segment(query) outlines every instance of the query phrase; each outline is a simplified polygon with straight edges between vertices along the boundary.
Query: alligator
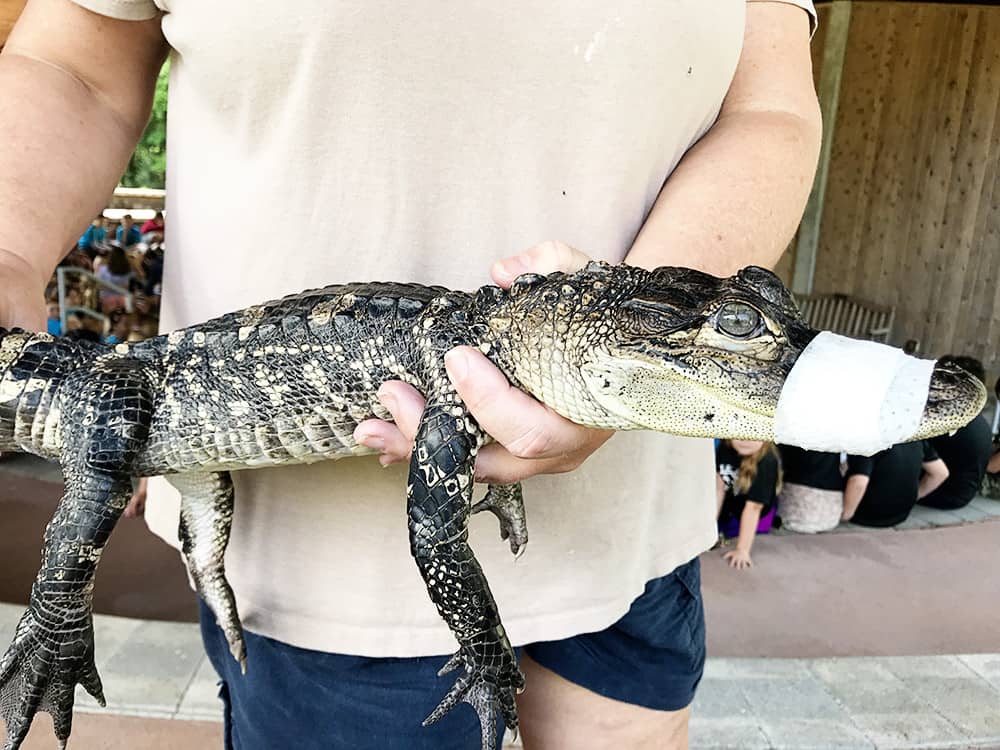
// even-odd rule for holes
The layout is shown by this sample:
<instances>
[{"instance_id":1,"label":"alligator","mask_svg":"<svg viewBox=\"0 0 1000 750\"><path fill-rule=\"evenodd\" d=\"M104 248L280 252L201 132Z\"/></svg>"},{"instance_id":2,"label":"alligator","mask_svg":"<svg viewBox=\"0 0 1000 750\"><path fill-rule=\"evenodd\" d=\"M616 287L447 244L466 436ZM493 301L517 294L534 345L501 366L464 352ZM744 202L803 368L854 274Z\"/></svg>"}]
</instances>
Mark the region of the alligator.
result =
<instances>
[{"instance_id":1,"label":"alligator","mask_svg":"<svg viewBox=\"0 0 1000 750\"><path fill-rule=\"evenodd\" d=\"M134 477L164 475L182 492L180 537L190 576L224 632L234 658L247 666L241 623L223 564L233 511L232 471L355 456L370 452L353 439L354 428L367 418L391 418L375 395L382 382L397 379L411 384L427 397L413 451L406 490L411 552L433 602L460 646L440 672L462 669L454 685L424 723L435 722L462 701L472 705L482 724L482 750L495 750L499 715L511 731L517 728L515 697L525 682L486 580L468 542L469 514L490 510L516 555L528 540L520 484L489 485L482 501L472 502L476 453L488 440L446 376L443 354L459 345L477 346L514 384L574 423L611 430L650 429L689 436L771 439L777 397L793 363L817 333L802 322L792 296L771 272L752 266L727 279L673 266L651 270L593 262L576 273L520 276L508 291L489 285L470 293L412 283L358 283L307 291L141 342L103 345L16 330L0 331L0 451L23 450L61 463L66 490L45 535L42 566L0 669L0 714L8 727L4 750L18 750L37 711L50 712L60 749L70 736L75 685L80 684L103 706L103 690L94 659L92 592L100 555L130 497ZM977 414L986 394L980 384L959 371L937 366L915 439L956 429Z\"/></svg>"}]
</instances>

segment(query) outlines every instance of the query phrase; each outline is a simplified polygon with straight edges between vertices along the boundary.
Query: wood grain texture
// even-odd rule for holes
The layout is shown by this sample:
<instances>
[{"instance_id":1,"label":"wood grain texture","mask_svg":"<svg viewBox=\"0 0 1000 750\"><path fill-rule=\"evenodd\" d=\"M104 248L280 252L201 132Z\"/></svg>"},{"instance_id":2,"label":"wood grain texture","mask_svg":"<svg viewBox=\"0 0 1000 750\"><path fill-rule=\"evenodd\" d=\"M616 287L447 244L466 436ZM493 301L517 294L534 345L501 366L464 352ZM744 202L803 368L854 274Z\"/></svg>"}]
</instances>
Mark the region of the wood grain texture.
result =
<instances>
[{"instance_id":1,"label":"wood grain texture","mask_svg":"<svg viewBox=\"0 0 1000 750\"><path fill-rule=\"evenodd\" d=\"M992 374L1000 371L1000 169L1000 6L887 1L858 3L854 5L833 147L816 270L815 291L847 293L898 309L892 343L918 339L925 357L954 352L979 356Z\"/></svg>"},{"instance_id":2,"label":"wood grain texture","mask_svg":"<svg viewBox=\"0 0 1000 750\"><path fill-rule=\"evenodd\" d=\"M0 48L2 48L13 26L26 3L26 0L0 0Z\"/></svg>"}]
</instances>

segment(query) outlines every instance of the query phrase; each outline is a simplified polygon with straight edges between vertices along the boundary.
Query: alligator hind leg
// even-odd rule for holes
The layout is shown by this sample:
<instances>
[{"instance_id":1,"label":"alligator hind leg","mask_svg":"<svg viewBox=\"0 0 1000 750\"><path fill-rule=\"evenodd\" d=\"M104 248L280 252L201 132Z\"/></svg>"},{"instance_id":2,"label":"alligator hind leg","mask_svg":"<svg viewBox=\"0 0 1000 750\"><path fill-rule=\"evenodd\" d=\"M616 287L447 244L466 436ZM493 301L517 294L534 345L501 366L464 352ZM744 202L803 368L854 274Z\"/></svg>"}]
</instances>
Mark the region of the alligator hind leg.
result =
<instances>
[{"instance_id":1,"label":"alligator hind leg","mask_svg":"<svg viewBox=\"0 0 1000 750\"><path fill-rule=\"evenodd\" d=\"M471 512L489 511L497 517L500 523L501 538L509 541L511 550L515 557L520 557L528 540L528 536L521 483L512 484L490 484L484 498L472 507Z\"/></svg>"},{"instance_id":2,"label":"alligator hind leg","mask_svg":"<svg viewBox=\"0 0 1000 750\"><path fill-rule=\"evenodd\" d=\"M42 566L31 591L29 606L18 625L11 645L0 663L0 712L8 731L3 750L18 750L25 737L38 710L50 712L60 747L64 747L71 731L75 686L80 683L99 703L104 704L103 690L94 660L92 597L95 570L102 552L131 495L131 465L147 437L152 405L152 388L147 372L135 363L120 361L99 361L89 368L80 368L64 382L60 398L65 492L55 515L46 530Z\"/></svg>"},{"instance_id":3,"label":"alligator hind leg","mask_svg":"<svg viewBox=\"0 0 1000 750\"><path fill-rule=\"evenodd\" d=\"M182 495L179 534L186 564L200 595L212 611L229 644L231 654L246 672L246 653L242 627L233 592L225 576L224 557L229 539L233 514L234 489L229 472L170 475L169 481Z\"/></svg>"}]
</instances>

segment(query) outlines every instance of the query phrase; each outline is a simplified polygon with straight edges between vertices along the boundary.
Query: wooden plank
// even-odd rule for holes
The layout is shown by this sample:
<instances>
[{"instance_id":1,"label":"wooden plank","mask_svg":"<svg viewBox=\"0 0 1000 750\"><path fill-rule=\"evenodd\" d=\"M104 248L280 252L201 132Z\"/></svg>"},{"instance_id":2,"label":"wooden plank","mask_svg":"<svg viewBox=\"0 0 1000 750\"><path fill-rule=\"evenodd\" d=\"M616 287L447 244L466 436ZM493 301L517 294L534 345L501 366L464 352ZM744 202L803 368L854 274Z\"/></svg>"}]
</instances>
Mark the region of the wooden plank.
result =
<instances>
[{"instance_id":1,"label":"wooden plank","mask_svg":"<svg viewBox=\"0 0 1000 750\"><path fill-rule=\"evenodd\" d=\"M13 26L20 14L26 4L26 0L0 0L0 48L2 48Z\"/></svg>"}]
</instances>

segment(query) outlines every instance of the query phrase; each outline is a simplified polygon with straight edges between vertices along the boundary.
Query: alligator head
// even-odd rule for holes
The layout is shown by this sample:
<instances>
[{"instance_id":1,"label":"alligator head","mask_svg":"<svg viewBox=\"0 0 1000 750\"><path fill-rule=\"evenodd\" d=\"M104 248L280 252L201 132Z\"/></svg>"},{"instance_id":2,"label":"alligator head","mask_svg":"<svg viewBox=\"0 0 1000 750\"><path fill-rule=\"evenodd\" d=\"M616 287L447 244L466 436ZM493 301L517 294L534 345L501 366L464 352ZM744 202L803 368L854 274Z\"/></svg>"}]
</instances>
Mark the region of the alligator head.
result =
<instances>
[{"instance_id":1,"label":"alligator head","mask_svg":"<svg viewBox=\"0 0 1000 750\"><path fill-rule=\"evenodd\" d=\"M652 270L593 262L577 273L521 277L511 289L510 298L489 323L511 348L500 364L524 387L563 416L583 424L611 429L649 429L687 436L774 440L775 418L782 389L801 354L819 333L803 323L791 294L771 271L751 266L728 278L720 278L691 269L668 267ZM985 402L985 389L977 379L957 369L935 365L923 412L908 439L919 439L958 429L977 415Z\"/></svg>"}]
</instances>

